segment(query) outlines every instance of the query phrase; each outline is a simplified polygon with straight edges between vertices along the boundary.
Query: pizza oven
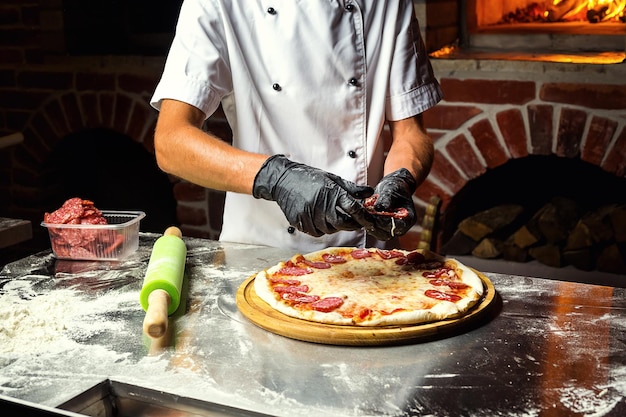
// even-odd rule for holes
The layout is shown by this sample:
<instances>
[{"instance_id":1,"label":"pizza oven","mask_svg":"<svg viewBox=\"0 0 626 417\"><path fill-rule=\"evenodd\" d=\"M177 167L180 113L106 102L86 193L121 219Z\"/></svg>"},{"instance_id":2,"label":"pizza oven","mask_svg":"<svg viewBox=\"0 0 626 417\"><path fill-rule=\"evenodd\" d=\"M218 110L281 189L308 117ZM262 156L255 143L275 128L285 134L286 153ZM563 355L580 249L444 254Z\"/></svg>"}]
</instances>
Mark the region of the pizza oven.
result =
<instances>
[{"instance_id":1,"label":"pizza oven","mask_svg":"<svg viewBox=\"0 0 626 417\"><path fill-rule=\"evenodd\" d=\"M468 4L473 12L468 15L472 17L477 29L492 26L506 27L508 31L513 26L527 23L544 25L540 31L548 30L553 31L587 33L596 33L616 30L620 23L626 23L624 11L626 0L545 0L541 1L525 0L506 0L499 2L495 2L487 0L469 0ZM608 29L598 23L614 26Z\"/></svg>"},{"instance_id":2,"label":"pizza oven","mask_svg":"<svg viewBox=\"0 0 626 417\"><path fill-rule=\"evenodd\" d=\"M523 0L510 0L499 2L483 0L472 0L467 3L475 3L475 7L468 8L468 38L470 45L479 46L483 42L490 46L499 41L500 45L528 51L544 50L542 52L582 53L625 50L624 36L626 32L625 0L545 0L541 1ZM489 44L489 34L493 38Z\"/></svg>"},{"instance_id":3,"label":"pizza oven","mask_svg":"<svg viewBox=\"0 0 626 417\"><path fill-rule=\"evenodd\" d=\"M415 3L425 39L444 92L444 101L425 114L426 125L435 142L436 160L430 176L417 192L420 205L425 209L421 243L428 240L438 250L448 249L461 221L479 212L507 203L522 204L530 214L539 210L554 197L573 197L584 212L609 203L624 204L626 192L626 132L621 121L626 101L624 62L626 58L626 33L625 0L543 0L505 0L498 2L484 0L432 1ZM626 248L620 243L615 248L609 266L602 269L623 274L626 269ZM480 267L508 272L500 254L480 260ZM551 266L572 266L556 256ZM593 270L602 254L583 266ZM428 215L438 208L439 214L434 226ZM434 194L442 198L436 207L429 198ZM522 257L521 268L528 268L529 257ZM602 184L608 192L601 193L597 184ZM454 248L462 252L466 249L461 245Z\"/></svg>"},{"instance_id":4,"label":"pizza oven","mask_svg":"<svg viewBox=\"0 0 626 417\"><path fill-rule=\"evenodd\" d=\"M607 63L619 63L624 59L626 27L626 0L505 0L498 2L486 0L459 0L455 2L426 1L425 19L428 23L425 30L431 50L439 50L438 54L449 57L458 54L464 55L468 50L474 53L481 52L491 57L517 59L536 59L559 62L576 62L585 57L584 62Z\"/></svg>"}]
</instances>

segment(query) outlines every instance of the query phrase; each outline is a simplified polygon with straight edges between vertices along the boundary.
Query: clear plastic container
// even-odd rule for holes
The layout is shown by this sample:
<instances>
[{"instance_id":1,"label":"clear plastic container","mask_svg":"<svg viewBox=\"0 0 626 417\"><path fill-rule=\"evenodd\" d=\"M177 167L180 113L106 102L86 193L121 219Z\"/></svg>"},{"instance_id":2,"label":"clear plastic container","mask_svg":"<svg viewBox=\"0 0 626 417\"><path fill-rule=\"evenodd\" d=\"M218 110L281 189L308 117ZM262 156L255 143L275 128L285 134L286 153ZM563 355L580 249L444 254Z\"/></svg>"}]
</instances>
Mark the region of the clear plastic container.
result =
<instances>
[{"instance_id":1,"label":"clear plastic container","mask_svg":"<svg viewBox=\"0 0 626 417\"><path fill-rule=\"evenodd\" d=\"M129 256L138 249L140 220L145 217L145 213L140 211L112 211L102 210L102 213L108 224L102 225L76 224L54 224L42 222L41 225L48 229L52 250L55 256L60 259L81 260L119 260Z\"/></svg>"}]
</instances>

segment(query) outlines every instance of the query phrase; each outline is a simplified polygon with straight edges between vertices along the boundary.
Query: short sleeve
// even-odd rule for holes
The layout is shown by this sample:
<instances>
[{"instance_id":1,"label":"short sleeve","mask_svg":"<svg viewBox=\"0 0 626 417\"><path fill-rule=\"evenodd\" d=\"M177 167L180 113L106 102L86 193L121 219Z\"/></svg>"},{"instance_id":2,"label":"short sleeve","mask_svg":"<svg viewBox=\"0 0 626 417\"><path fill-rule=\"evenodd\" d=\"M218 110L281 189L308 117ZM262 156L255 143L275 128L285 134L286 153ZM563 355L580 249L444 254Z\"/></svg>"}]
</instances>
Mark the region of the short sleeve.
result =
<instances>
[{"instance_id":1,"label":"short sleeve","mask_svg":"<svg viewBox=\"0 0 626 417\"><path fill-rule=\"evenodd\" d=\"M406 9L403 19L398 28L398 32L395 53L392 61L389 82L389 87L386 102L386 119L391 120L401 120L423 112L441 101L443 96L440 86L436 78L422 39L418 22L412 7Z\"/></svg>"},{"instance_id":2,"label":"short sleeve","mask_svg":"<svg viewBox=\"0 0 626 417\"><path fill-rule=\"evenodd\" d=\"M184 102L199 108L208 117L217 109L222 98L232 91L232 81L229 65L223 26L219 18L219 6L209 0L185 0L182 5L175 35L170 48L161 78L154 92L150 102L153 107L158 110L163 99L172 99Z\"/></svg>"}]
</instances>

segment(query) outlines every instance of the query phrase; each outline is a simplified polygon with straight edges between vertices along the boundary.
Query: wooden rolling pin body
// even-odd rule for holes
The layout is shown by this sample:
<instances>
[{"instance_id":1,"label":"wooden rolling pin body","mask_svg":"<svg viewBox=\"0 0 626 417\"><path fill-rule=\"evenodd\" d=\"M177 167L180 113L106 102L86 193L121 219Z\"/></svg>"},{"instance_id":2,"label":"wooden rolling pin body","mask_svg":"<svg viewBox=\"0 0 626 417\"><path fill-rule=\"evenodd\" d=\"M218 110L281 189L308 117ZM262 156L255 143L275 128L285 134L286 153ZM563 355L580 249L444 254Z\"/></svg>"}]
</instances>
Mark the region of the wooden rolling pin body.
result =
<instances>
[{"instance_id":1,"label":"wooden rolling pin body","mask_svg":"<svg viewBox=\"0 0 626 417\"><path fill-rule=\"evenodd\" d=\"M140 293L140 302L142 307L146 312L143 324L143 331L151 337L157 338L161 337L166 333L168 324L168 316L174 313L178 308L180 303L186 257L186 247L179 229L175 227L170 227L165 232L154 244L146 272L142 289Z\"/></svg>"}]
</instances>

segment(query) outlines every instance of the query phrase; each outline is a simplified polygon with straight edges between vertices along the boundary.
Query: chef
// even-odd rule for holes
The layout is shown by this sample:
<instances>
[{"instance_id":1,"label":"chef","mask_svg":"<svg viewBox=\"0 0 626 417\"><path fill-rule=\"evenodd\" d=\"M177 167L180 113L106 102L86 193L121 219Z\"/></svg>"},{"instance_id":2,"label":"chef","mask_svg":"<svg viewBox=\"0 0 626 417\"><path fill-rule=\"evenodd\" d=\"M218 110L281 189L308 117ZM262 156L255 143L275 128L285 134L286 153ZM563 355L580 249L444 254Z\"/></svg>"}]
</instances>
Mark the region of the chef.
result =
<instances>
[{"instance_id":1,"label":"chef","mask_svg":"<svg viewBox=\"0 0 626 417\"><path fill-rule=\"evenodd\" d=\"M331 246L395 246L394 239L408 231L417 221L412 196L417 186L426 178L433 160L433 145L423 126L421 113L441 100L442 94L426 54L411 0L185 0L182 5L175 35L151 104L160 111L154 137L157 162L162 170L203 187L227 191L220 240L240 242L311 251ZM221 105L233 132L232 146L202 128L205 121ZM374 215L364 207L364 198L377 194L375 211L406 209L404 218ZM386 122L393 140L387 153L381 137Z\"/></svg>"}]
</instances>

